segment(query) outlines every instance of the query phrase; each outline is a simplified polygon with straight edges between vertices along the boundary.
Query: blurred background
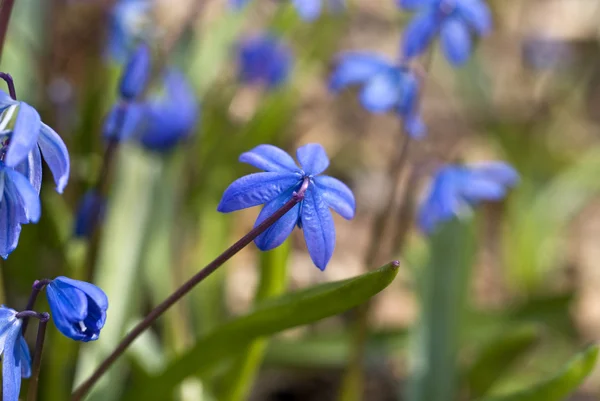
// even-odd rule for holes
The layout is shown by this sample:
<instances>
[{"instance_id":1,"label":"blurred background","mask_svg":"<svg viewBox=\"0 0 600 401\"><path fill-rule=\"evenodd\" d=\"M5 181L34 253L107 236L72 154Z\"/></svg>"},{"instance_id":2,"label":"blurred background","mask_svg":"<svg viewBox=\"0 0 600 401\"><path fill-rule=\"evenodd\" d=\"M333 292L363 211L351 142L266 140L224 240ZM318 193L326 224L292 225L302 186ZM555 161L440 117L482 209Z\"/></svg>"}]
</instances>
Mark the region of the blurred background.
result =
<instances>
[{"instance_id":1,"label":"blurred background","mask_svg":"<svg viewBox=\"0 0 600 401\"><path fill-rule=\"evenodd\" d=\"M555 374L583 345L600 340L600 130L600 62L599 42L600 0L490 0L495 25L491 36L478 42L476 54L463 69L450 69L436 47L429 60L422 106L428 137L410 144L409 161L396 183L388 168L401 144L400 124L394 115L372 115L361 107L353 90L334 97L326 86L336 54L346 50L370 50L397 59L402 30L412 14L400 12L392 0L352 0L344 12L323 14L316 22L302 22L289 3L265 0L236 13L222 0L155 0L148 14L122 16L137 34L149 36L166 55L162 62L182 69L200 100L201 118L189 139L166 153L150 152L133 143L122 144L114 163L104 224L92 239L73 237L74 218L81 197L94 183L102 165L105 146L102 137L103 118L117 99L117 84L125 57L114 52L116 6L124 1L94 0L19 0L15 5L0 69L13 75L19 97L38 108L43 120L61 135L70 151L72 168L69 184L63 197L46 184L42 191L43 214L39 225L24 225L18 248L2 264L2 302L18 309L25 305L33 280L61 275L94 281L110 295L108 323L98 342L79 347L50 329L41 378L40 400L67 400L74 382L81 381L132 325L175 288L251 228L259 210L255 208L225 215L215 211L222 193L233 180L254 170L236 161L240 153L267 142L292 152L302 143L321 142L333 162L327 172L351 186L357 199L357 216L350 222L336 216L337 248L325 272L314 268L298 229L281 249L260 255L252 244L187 296L132 348L125 359L113 369L111 379L98 387L89 399L108 400L137 399L133 391L222 323L252 310L261 269L281 266L286 292L359 275L396 257L402 263L397 279L371 301L365 363L365 400L404 400L419 345L413 329L426 320L422 307L427 281L428 240L414 226L415 210L432 173L444 162L506 160L520 172L521 182L505 201L480 207L472 224L476 239L470 276L464 284L466 300L458 350L458 395L449 399L473 399L520 390ZM255 401L335 400L351 354L353 312L271 336L247 398ZM275 32L293 49L294 63L290 81L274 89L238 82L236 44L241 37L264 31ZM230 385L227 368L215 363L209 373L185 381L172 396L182 400L226 400L222 390ZM373 266L363 263L373 235L373 220L384 212L388 220ZM570 399L593 400L600 396L600 373L597 369ZM390 210L386 200L397 183L400 188Z\"/></svg>"}]
</instances>

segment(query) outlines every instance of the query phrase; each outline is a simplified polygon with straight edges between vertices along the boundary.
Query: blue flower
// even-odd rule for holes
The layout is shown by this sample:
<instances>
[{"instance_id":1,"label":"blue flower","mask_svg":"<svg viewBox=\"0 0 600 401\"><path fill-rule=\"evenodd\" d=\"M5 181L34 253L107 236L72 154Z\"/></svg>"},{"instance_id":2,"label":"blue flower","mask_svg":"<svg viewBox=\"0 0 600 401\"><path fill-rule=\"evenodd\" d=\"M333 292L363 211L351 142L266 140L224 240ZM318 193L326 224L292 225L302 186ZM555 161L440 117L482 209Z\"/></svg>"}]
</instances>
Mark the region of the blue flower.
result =
<instances>
[{"instance_id":1,"label":"blue flower","mask_svg":"<svg viewBox=\"0 0 600 401\"><path fill-rule=\"evenodd\" d=\"M151 29L152 25L151 20L152 0L120 0L114 6L111 13L107 48L108 56L119 62L123 62L129 56L130 52L138 41L145 41L151 39Z\"/></svg>"},{"instance_id":2,"label":"blue flower","mask_svg":"<svg viewBox=\"0 0 600 401\"><path fill-rule=\"evenodd\" d=\"M144 90L150 76L151 68L151 53L149 47L145 44L140 44L131 55L126 65L122 75L119 87L119 91L122 98L129 101L133 100L139 96Z\"/></svg>"},{"instance_id":3,"label":"blue flower","mask_svg":"<svg viewBox=\"0 0 600 401\"><path fill-rule=\"evenodd\" d=\"M85 193L78 207L76 217L74 231L75 237L82 238L89 238L93 233L96 223L104 218L106 207L106 200L93 189Z\"/></svg>"},{"instance_id":4,"label":"blue flower","mask_svg":"<svg viewBox=\"0 0 600 401\"><path fill-rule=\"evenodd\" d=\"M423 53L439 32L443 53L450 63L456 66L464 64L468 59L472 51L471 30L481 36L487 35L492 28L492 20L490 11L486 3L482 0L397 0L397 4L401 7L408 10L419 10L419 13L405 29L403 41L403 53L405 58L415 57Z\"/></svg>"},{"instance_id":5,"label":"blue flower","mask_svg":"<svg viewBox=\"0 0 600 401\"><path fill-rule=\"evenodd\" d=\"M97 340L106 320L106 312L108 308L108 299L104 292L98 287L90 283L76 280L61 276L54 279L46 286L46 293L53 320L59 331L65 336L78 341L87 342Z\"/></svg>"},{"instance_id":6,"label":"blue flower","mask_svg":"<svg viewBox=\"0 0 600 401\"><path fill-rule=\"evenodd\" d=\"M106 118L103 130L104 139L122 141L135 138L140 141L143 146L150 150L160 152L169 151L176 145L190 136L199 118L199 105L192 89L182 73L174 69L170 69L165 73L163 81L164 89L162 95L150 94L149 99L145 101L130 103L126 105L120 104L115 105Z\"/></svg>"},{"instance_id":7,"label":"blue flower","mask_svg":"<svg viewBox=\"0 0 600 401\"><path fill-rule=\"evenodd\" d=\"M333 253L335 245L335 228L330 208L346 219L353 219L355 212L355 200L352 192L344 183L330 176L320 175L329 166L329 160L322 146L318 144L309 144L298 148L296 155L301 167L297 166L292 157L282 150L272 145L260 145L248 152L242 154L239 160L266 171L245 176L233 182L225 191L218 207L218 211L225 213L265 204L255 223L255 227L261 223L286 203L301 186L305 177L310 179L308 188L302 201L295 206L267 230L256 238L255 242L259 249L264 251L272 249L282 244L296 226L302 228L308 250L312 260L319 269L324 270Z\"/></svg>"},{"instance_id":8,"label":"blue flower","mask_svg":"<svg viewBox=\"0 0 600 401\"><path fill-rule=\"evenodd\" d=\"M292 54L290 49L282 40L275 36L270 34L265 34L245 39L240 43L238 51L238 75L240 80L245 83L250 84L262 83L270 88L276 87L286 82L289 78L293 62Z\"/></svg>"},{"instance_id":9,"label":"blue flower","mask_svg":"<svg viewBox=\"0 0 600 401\"><path fill-rule=\"evenodd\" d=\"M363 52L347 52L338 57L335 69L330 79L329 88L336 93L351 85L363 85L360 94L360 100L363 106L369 111L375 113L387 112L393 110L403 118L405 131L412 137L418 138L425 134L426 129L419 113L419 95L420 85L419 80L413 71L404 65L394 64L375 54Z\"/></svg>"},{"instance_id":10,"label":"blue flower","mask_svg":"<svg viewBox=\"0 0 600 401\"><path fill-rule=\"evenodd\" d=\"M346 0L291 0L299 15L304 21L315 21L321 14L323 6L323 2L325 2L331 11L336 12L344 8ZM233 8L238 9L245 7L250 0L229 0L229 3Z\"/></svg>"},{"instance_id":11,"label":"blue flower","mask_svg":"<svg viewBox=\"0 0 600 401\"><path fill-rule=\"evenodd\" d=\"M18 318L15 310L1 306L0 309L0 352L2 355L2 389L3 401L18 401L22 378L29 378L31 375L31 356L27 345L21 333L22 320Z\"/></svg>"},{"instance_id":12,"label":"blue flower","mask_svg":"<svg viewBox=\"0 0 600 401\"><path fill-rule=\"evenodd\" d=\"M470 213L471 208L483 201L498 201L505 197L507 189L516 185L519 179L518 173L509 165L503 162L484 162L465 165L449 165L439 170L435 175L428 193L419 211L418 218L418 224L422 231L428 234L432 233L438 224Z\"/></svg>"}]
</instances>

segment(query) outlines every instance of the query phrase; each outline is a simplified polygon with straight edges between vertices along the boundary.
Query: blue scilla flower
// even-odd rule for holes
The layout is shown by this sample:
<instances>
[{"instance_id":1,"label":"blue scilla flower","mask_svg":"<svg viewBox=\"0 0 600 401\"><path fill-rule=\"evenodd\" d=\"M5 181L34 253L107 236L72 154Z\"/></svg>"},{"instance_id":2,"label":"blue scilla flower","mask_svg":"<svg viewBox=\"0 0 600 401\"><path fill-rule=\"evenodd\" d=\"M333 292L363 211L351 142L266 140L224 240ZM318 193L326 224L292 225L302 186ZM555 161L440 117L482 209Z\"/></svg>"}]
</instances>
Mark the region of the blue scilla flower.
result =
<instances>
[{"instance_id":1,"label":"blue scilla flower","mask_svg":"<svg viewBox=\"0 0 600 401\"><path fill-rule=\"evenodd\" d=\"M420 83L418 78L411 69L403 65L395 64L378 55L366 52L348 52L339 56L333 73L330 79L329 86L330 90L336 93L345 88L352 85L361 85L360 100L363 106L369 111L375 113L394 111L403 119L405 131L412 137L418 138L425 134L426 129L419 113L419 97Z\"/></svg>"},{"instance_id":2,"label":"blue scilla flower","mask_svg":"<svg viewBox=\"0 0 600 401\"><path fill-rule=\"evenodd\" d=\"M110 18L110 24L108 34L107 52L109 57L119 62L125 61L129 55L132 49L138 41L144 41L150 39L152 35L152 20L151 13L153 5L153 0L119 0L113 7Z\"/></svg>"},{"instance_id":3,"label":"blue scilla flower","mask_svg":"<svg viewBox=\"0 0 600 401\"><path fill-rule=\"evenodd\" d=\"M143 92L150 76L151 68L151 53L149 47L145 44L140 44L135 50L130 57L126 65L121 78L119 86L119 92L122 98L128 101L134 100L136 98Z\"/></svg>"},{"instance_id":4,"label":"blue scilla flower","mask_svg":"<svg viewBox=\"0 0 600 401\"><path fill-rule=\"evenodd\" d=\"M106 118L103 131L105 139L122 141L135 138L140 141L143 146L150 150L160 152L168 151L176 145L190 136L199 118L200 108L192 88L182 73L174 69L170 69L165 73L163 81L163 90L158 94L150 94L148 100L131 103L127 105L119 104L115 105Z\"/></svg>"},{"instance_id":5,"label":"blue scilla flower","mask_svg":"<svg viewBox=\"0 0 600 401\"><path fill-rule=\"evenodd\" d=\"M244 40L239 44L238 53L238 74L240 81L249 84L263 84L270 88L276 87L286 82L289 78L293 63L293 59L291 50L283 40L271 34L264 34L250 37Z\"/></svg>"},{"instance_id":6,"label":"blue scilla flower","mask_svg":"<svg viewBox=\"0 0 600 401\"><path fill-rule=\"evenodd\" d=\"M108 299L105 293L98 287L90 283L76 280L61 276L54 279L46 286L46 293L53 320L59 331L65 336L78 341L87 342L97 340L106 320L106 312L108 308Z\"/></svg>"},{"instance_id":7,"label":"blue scilla flower","mask_svg":"<svg viewBox=\"0 0 600 401\"><path fill-rule=\"evenodd\" d=\"M418 213L418 224L422 231L428 234L432 233L438 224L456 217L463 216L470 213L471 208L483 201L498 201L505 197L507 189L516 185L519 179L518 173L509 164L502 162L484 162L465 165L449 165L442 168L435 174L427 195Z\"/></svg>"},{"instance_id":8,"label":"blue scilla flower","mask_svg":"<svg viewBox=\"0 0 600 401\"><path fill-rule=\"evenodd\" d=\"M408 10L416 10L420 12L405 29L403 41L403 53L406 58L411 58L422 54L431 43L439 32L443 53L450 63L456 66L464 64L468 59L472 51L472 42L471 35L472 31L481 36L487 35L491 29L492 25L491 13L484 0L397 0L397 4L401 7Z\"/></svg>"},{"instance_id":9,"label":"blue scilla flower","mask_svg":"<svg viewBox=\"0 0 600 401\"><path fill-rule=\"evenodd\" d=\"M304 21L314 21L321 15L324 4L332 11L336 12L344 8L345 4L345 0L291 0L299 15ZM230 5L234 8L237 9L244 7L251 0L229 0Z\"/></svg>"},{"instance_id":10,"label":"blue scilla flower","mask_svg":"<svg viewBox=\"0 0 600 401\"><path fill-rule=\"evenodd\" d=\"M248 152L242 154L239 160L266 171L248 175L236 180L226 189L218 206L218 211L225 213L265 204L256 221L256 227L286 203L301 186L307 176L310 180L304 198L267 230L256 238L255 242L259 249L264 251L272 249L282 244L296 226L302 228L308 250L312 260L319 269L324 270L333 253L335 245L335 229L330 208L346 219L353 219L355 212L355 200L352 192L344 183L330 176L320 175L329 166L329 160L322 146L318 144L308 144L298 148L296 155L301 167L297 166L292 157L282 150L272 145L260 145Z\"/></svg>"},{"instance_id":11,"label":"blue scilla flower","mask_svg":"<svg viewBox=\"0 0 600 401\"><path fill-rule=\"evenodd\" d=\"M0 351L2 358L2 393L3 401L18 401L22 378L29 378L31 375L31 358L29 349L21 333L22 320L18 318L15 310L2 306L0 308Z\"/></svg>"},{"instance_id":12,"label":"blue scilla flower","mask_svg":"<svg viewBox=\"0 0 600 401\"><path fill-rule=\"evenodd\" d=\"M96 221L93 219L101 220L104 218L106 207L106 200L96 190L92 189L85 193L78 207L75 221L74 236L78 238L89 238L93 233Z\"/></svg>"}]
</instances>

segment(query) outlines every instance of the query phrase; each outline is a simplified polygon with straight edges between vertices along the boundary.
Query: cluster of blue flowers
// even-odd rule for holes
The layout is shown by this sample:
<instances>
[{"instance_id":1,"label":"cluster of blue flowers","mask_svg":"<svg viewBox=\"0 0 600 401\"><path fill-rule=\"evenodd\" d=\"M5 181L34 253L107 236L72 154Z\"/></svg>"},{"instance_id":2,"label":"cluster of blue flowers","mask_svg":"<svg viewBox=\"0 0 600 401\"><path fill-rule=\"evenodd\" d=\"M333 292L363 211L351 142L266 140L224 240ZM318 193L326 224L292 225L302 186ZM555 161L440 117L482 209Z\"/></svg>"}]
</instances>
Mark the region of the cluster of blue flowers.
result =
<instances>
[{"instance_id":1,"label":"cluster of blue flowers","mask_svg":"<svg viewBox=\"0 0 600 401\"><path fill-rule=\"evenodd\" d=\"M52 318L58 330L64 335L75 340L85 342L97 340L106 320L106 314L108 307L108 299L102 290L92 284L63 277L58 277L53 280L35 281L33 290L36 294L45 288ZM0 306L0 353L2 357L2 401L18 401L22 378L29 378L32 372L30 351L23 335L23 328L25 320L37 315L38 319L47 318L48 314L39 314L29 310L20 312L4 306Z\"/></svg>"}]
</instances>

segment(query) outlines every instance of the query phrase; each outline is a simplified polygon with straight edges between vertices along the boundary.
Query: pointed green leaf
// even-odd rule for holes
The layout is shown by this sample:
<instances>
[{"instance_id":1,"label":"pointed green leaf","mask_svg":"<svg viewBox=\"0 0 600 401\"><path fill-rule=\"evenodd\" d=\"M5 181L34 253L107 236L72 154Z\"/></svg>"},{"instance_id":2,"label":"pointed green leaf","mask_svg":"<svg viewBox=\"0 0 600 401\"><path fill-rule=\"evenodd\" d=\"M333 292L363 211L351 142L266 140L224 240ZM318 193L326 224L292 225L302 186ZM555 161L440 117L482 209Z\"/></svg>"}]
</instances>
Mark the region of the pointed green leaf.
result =
<instances>
[{"instance_id":1,"label":"pointed green leaf","mask_svg":"<svg viewBox=\"0 0 600 401\"><path fill-rule=\"evenodd\" d=\"M163 400L168 398L178 384L189 376L206 373L220 363L228 360L246 347L254 340L259 337L271 335L290 328L307 324L344 312L363 303L389 285L397 274L398 263L391 263L376 270L351 279L323 284L294 293L287 294L272 300L267 300L250 313L224 324L199 340L192 348L169 366L161 375L157 376L133 389L130 395L136 394L136 399L153 400Z\"/></svg>"},{"instance_id":2,"label":"pointed green leaf","mask_svg":"<svg viewBox=\"0 0 600 401\"><path fill-rule=\"evenodd\" d=\"M596 363L598 355L598 347L594 345L575 356L557 375L530 388L522 391L504 396L491 397L480 400L483 401L562 401L578 387L593 369Z\"/></svg>"}]
</instances>

